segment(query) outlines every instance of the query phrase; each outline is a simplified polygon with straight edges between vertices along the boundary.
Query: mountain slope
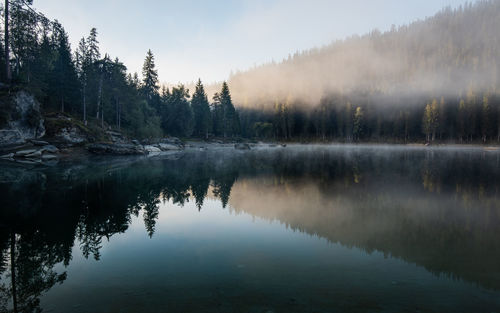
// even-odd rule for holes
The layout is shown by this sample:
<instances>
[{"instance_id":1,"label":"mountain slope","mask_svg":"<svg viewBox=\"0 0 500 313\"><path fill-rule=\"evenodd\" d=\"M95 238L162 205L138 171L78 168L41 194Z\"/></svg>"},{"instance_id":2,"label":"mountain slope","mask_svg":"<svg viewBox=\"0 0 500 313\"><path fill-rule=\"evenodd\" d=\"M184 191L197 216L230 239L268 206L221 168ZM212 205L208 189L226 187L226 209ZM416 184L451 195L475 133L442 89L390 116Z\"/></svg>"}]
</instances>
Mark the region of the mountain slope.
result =
<instances>
[{"instance_id":1,"label":"mountain slope","mask_svg":"<svg viewBox=\"0 0 500 313\"><path fill-rule=\"evenodd\" d=\"M488 0L465 5L456 9L446 8L432 17L382 33L375 31L363 36L353 36L344 40L337 41L327 46L297 54L278 64L266 64L250 70L234 74L229 81L235 101L240 107L249 107L273 105L277 101L300 102L302 106L316 106L325 95L334 94L348 95L361 92L394 96L417 96L431 97L456 95L471 89L480 92L499 92L500 61L500 0Z\"/></svg>"}]
</instances>

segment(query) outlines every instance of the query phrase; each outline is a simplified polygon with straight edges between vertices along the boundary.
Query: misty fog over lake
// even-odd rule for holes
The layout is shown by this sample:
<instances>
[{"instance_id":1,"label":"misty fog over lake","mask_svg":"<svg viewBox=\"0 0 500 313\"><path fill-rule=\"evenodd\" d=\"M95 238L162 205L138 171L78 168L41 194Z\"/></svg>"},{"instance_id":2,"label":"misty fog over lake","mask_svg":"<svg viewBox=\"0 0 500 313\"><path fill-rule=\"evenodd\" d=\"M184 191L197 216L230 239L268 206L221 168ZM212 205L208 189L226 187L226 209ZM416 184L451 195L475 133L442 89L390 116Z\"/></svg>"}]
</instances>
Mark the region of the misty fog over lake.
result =
<instances>
[{"instance_id":1,"label":"misty fog over lake","mask_svg":"<svg viewBox=\"0 0 500 313\"><path fill-rule=\"evenodd\" d=\"M211 313L429 312L500 313L500 0L227 0L223 1L1 0L0 5L0 313Z\"/></svg>"},{"instance_id":2,"label":"misty fog over lake","mask_svg":"<svg viewBox=\"0 0 500 313\"><path fill-rule=\"evenodd\" d=\"M284 148L260 145L247 152L238 152L231 148L220 148L203 152L193 149L177 154L147 158L124 158L112 163L102 158L35 169L2 164L0 174L1 202L2 206L0 248L3 255L1 304L12 306L12 269L16 270L15 283L18 303L49 312L156 312L160 311L251 312L295 312L366 311L399 312L403 311L476 312L500 310L500 152L481 148L442 148L375 146L321 146L295 145Z\"/></svg>"}]
</instances>

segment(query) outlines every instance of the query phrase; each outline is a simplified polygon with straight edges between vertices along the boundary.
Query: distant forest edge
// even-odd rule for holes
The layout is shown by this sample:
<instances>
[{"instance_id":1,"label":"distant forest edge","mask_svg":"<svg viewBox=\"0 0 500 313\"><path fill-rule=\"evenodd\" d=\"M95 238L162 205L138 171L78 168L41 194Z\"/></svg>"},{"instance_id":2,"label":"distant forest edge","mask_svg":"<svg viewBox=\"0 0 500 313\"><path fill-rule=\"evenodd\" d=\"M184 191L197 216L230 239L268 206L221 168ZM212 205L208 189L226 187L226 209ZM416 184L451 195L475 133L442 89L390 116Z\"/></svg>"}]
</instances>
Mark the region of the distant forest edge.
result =
<instances>
[{"instance_id":1,"label":"distant forest edge","mask_svg":"<svg viewBox=\"0 0 500 313\"><path fill-rule=\"evenodd\" d=\"M279 63L270 63L231 75L227 83L205 88L199 79L191 96L187 86L160 87L153 53L148 50L141 75L130 74L119 59L100 52L97 29L92 29L73 52L63 26L31 8L32 0L6 0L1 12L5 26L1 29L2 41L0 47L0 79L6 83L2 86L0 106L0 128L13 116L6 94L10 89L25 89L35 95L46 113L62 111L97 127L122 131L131 137L150 138L168 135L199 138L220 137L230 138L241 137L266 140L364 142L460 142L487 143L500 142L500 0L480 1L453 9L448 7L432 17L382 33L377 31L335 42L327 46L295 54ZM210 99L206 90L217 91Z\"/></svg>"}]
</instances>

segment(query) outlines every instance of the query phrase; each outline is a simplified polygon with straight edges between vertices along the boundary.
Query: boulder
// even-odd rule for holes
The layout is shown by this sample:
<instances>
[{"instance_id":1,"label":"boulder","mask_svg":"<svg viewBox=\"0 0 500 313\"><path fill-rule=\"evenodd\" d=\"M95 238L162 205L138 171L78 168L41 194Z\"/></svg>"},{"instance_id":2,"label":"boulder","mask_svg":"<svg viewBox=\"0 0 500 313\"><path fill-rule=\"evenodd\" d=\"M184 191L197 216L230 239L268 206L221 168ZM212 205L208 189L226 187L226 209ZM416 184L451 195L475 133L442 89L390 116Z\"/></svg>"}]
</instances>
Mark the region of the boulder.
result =
<instances>
[{"instance_id":1,"label":"boulder","mask_svg":"<svg viewBox=\"0 0 500 313\"><path fill-rule=\"evenodd\" d=\"M52 160L57 159L57 156L52 154L46 154L42 155L41 159L44 161Z\"/></svg>"},{"instance_id":2,"label":"boulder","mask_svg":"<svg viewBox=\"0 0 500 313\"><path fill-rule=\"evenodd\" d=\"M63 127L55 136L55 137L67 143L72 144L80 144L86 141L87 139L83 133L76 127Z\"/></svg>"},{"instance_id":3,"label":"boulder","mask_svg":"<svg viewBox=\"0 0 500 313\"><path fill-rule=\"evenodd\" d=\"M161 139L160 143L166 144L170 144L180 146L184 146L184 144L179 138L175 137L168 137Z\"/></svg>"},{"instance_id":4,"label":"boulder","mask_svg":"<svg viewBox=\"0 0 500 313\"><path fill-rule=\"evenodd\" d=\"M23 157L27 155L33 154L34 153L38 151L35 149L27 149L29 150L25 150L17 151L15 154L16 157Z\"/></svg>"},{"instance_id":5,"label":"boulder","mask_svg":"<svg viewBox=\"0 0 500 313\"><path fill-rule=\"evenodd\" d=\"M49 143L45 141L37 140L31 140L31 143L36 146L45 146L49 145Z\"/></svg>"},{"instance_id":6,"label":"boulder","mask_svg":"<svg viewBox=\"0 0 500 313\"><path fill-rule=\"evenodd\" d=\"M249 144L243 143L238 143L234 145L235 149L240 150L250 150L251 148Z\"/></svg>"},{"instance_id":7,"label":"boulder","mask_svg":"<svg viewBox=\"0 0 500 313\"><path fill-rule=\"evenodd\" d=\"M47 145L42 147L42 152L56 153L59 152L59 149L56 147L52 145Z\"/></svg>"},{"instance_id":8,"label":"boulder","mask_svg":"<svg viewBox=\"0 0 500 313\"><path fill-rule=\"evenodd\" d=\"M163 151L159 148L151 145L146 145L145 147L144 145L144 150L149 153L157 153Z\"/></svg>"},{"instance_id":9,"label":"boulder","mask_svg":"<svg viewBox=\"0 0 500 313\"><path fill-rule=\"evenodd\" d=\"M14 161L21 164L30 165L36 165L41 163L41 161L39 160L31 160L17 159Z\"/></svg>"},{"instance_id":10,"label":"boulder","mask_svg":"<svg viewBox=\"0 0 500 313\"><path fill-rule=\"evenodd\" d=\"M40 158L42 155L42 151L38 150L39 151L36 151L30 154L25 155L24 157L27 158Z\"/></svg>"},{"instance_id":11,"label":"boulder","mask_svg":"<svg viewBox=\"0 0 500 313\"><path fill-rule=\"evenodd\" d=\"M183 148L177 145L171 144L160 143L159 145L158 143L158 148L162 151L170 151L175 150L175 151L179 150L183 150L181 149Z\"/></svg>"},{"instance_id":12,"label":"boulder","mask_svg":"<svg viewBox=\"0 0 500 313\"><path fill-rule=\"evenodd\" d=\"M110 137L112 142L115 143L126 143L127 141L127 140L120 132L110 131L106 131L107 135Z\"/></svg>"}]
</instances>

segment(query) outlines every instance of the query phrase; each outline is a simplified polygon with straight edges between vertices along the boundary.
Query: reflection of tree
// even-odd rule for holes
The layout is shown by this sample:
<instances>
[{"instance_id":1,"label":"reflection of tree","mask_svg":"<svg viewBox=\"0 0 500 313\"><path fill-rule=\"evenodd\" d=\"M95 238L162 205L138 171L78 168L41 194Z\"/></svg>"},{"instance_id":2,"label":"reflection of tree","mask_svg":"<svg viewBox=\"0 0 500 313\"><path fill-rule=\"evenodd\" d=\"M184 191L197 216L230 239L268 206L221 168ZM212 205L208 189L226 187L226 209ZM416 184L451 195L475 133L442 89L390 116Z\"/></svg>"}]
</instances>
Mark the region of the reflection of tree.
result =
<instances>
[{"instance_id":1,"label":"reflection of tree","mask_svg":"<svg viewBox=\"0 0 500 313\"><path fill-rule=\"evenodd\" d=\"M58 274L53 269L56 264L63 262L68 264L69 259L65 259L66 251L64 250L71 248L60 244L50 242L40 233L35 231L25 232L18 234L11 230L9 241L9 267L3 272L4 281L9 281L1 287L3 310L7 311L7 302L11 302L12 312L40 312L40 296L52 288L55 284L63 282L66 278L66 273Z\"/></svg>"},{"instance_id":2,"label":"reflection of tree","mask_svg":"<svg viewBox=\"0 0 500 313\"><path fill-rule=\"evenodd\" d=\"M150 238L152 237L155 231L156 221L158 219L159 211L159 207L160 201L158 197L154 198L150 198L148 202L144 203L143 208L143 217L146 229L148 234Z\"/></svg>"},{"instance_id":3,"label":"reflection of tree","mask_svg":"<svg viewBox=\"0 0 500 313\"><path fill-rule=\"evenodd\" d=\"M224 176L215 178L212 183L213 187L214 187L213 192L214 196L218 197L221 200L223 208L226 208L227 204L228 204L231 191L232 187L236 180L236 176L232 175L226 175Z\"/></svg>"},{"instance_id":4,"label":"reflection of tree","mask_svg":"<svg viewBox=\"0 0 500 313\"><path fill-rule=\"evenodd\" d=\"M193 199L198 209L202 208L210 186L224 208L231 197L231 206L265 218L280 220L295 229L324 237L347 246L355 246L370 251L377 251L419 264L436 273L447 273L497 288L498 284L461 263L451 261L443 251L459 259L480 259L483 268L498 272L498 244L490 240L498 235L497 227L500 223L500 206L496 197L500 186L500 170L495 160L482 155L480 162L472 156L462 152L427 154L422 151L374 155L363 151L323 150L286 153L281 149L273 152L266 151L244 154L187 154L179 160L152 160L114 167L90 164L81 168L63 170L47 170L43 173L16 175L11 177L24 177L14 183L0 184L0 208L17 208L17 210L0 210L0 272L6 284L0 287L0 311L6 311L15 294L19 310L37 308L40 295L65 278L64 274L57 274L53 269L57 263L68 263L71 258L71 249L76 239L84 256L100 259L100 250L104 241L127 230L134 216L143 218L147 234L153 237L162 199L181 206ZM339 196L310 207L312 203L302 203L300 219L289 218L295 207L289 205L280 212L275 209L279 203L270 201L266 211L257 212L234 205L235 183L238 179L257 180L270 179L267 188L257 195L245 193L245 201L284 190L292 194L296 192L300 199L309 199L303 190L291 188L305 182L313 182L318 195ZM436 192L437 185L442 195L455 195L453 212L448 206L438 206L441 195ZM379 232L363 238L364 231L370 228L369 222L377 223ZM354 205L336 215L348 199L355 199ZM388 189L401 197L397 203ZM487 255L493 255L490 261L477 255ZM427 259L420 257L424 252L433 256ZM426 214L417 215L423 208L428 209ZM14 251L13 262L10 261L10 250ZM10 268L14 263L15 272Z\"/></svg>"},{"instance_id":5,"label":"reflection of tree","mask_svg":"<svg viewBox=\"0 0 500 313\"><path fill-rule=\"evenodd\" d=\"M207 196L210 183L210 182L209 178L201 178L203 179L199 179L192 184L190 188L193 196L195 198L195 202L198 209L200 211L203 205L204 201Z\"/></svg>"},{"instance_id":6,"label":"reflection of tree","mask_svg":"<svg viewBox=\"0 0 500 313\"><path fill-rule=\"evenodd\" d=\"M92 229L93 227L86 225L83 220L79 222L77 229L77 238L80 243L80 248L84 257L87 258L92 254L95 260L100 260L100 251L102 242L102 238L95 229Z\"/></svg>"}]
</instances>

